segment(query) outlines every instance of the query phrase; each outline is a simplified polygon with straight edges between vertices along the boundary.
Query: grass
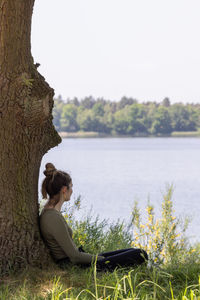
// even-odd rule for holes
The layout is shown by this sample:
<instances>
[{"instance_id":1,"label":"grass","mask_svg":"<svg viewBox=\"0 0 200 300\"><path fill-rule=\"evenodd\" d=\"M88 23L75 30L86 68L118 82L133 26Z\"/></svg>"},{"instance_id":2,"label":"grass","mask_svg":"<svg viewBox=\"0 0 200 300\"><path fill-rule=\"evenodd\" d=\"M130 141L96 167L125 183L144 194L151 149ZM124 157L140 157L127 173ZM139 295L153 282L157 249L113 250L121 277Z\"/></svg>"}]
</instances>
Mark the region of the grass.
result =
<instances>
[{"instance_id":1,"label":"grass","mask_svg":"<svg viewBox=\"0 0 200 300\"><path fill-rule=\"evenodd\" d=\"M200 299L200 244L191 245L185 236L186 224L181 225L178 219L173 216L173 206L172 199L173 187L169 186L163 198L162 205L162 215L160 219L156 220L154 214L153 206L149 203L146 205L147 217L145 223L140 216L140 210L136 202L132 214L132 219L127 226L119 221L114 224L110 224L105 220L99 221L98 216L95 220L89 215L85 219L78 222L73 217L75 210L80 208L80 198L76 201L75 206L68 209L68 213L65 217L73 228L75 241L80 245L80 241L86 250L93 253L120 248L134 246L139 246L147 250L150 258L147 266L140 266L134 269L116 269L113 273L105 272L96 272L95 266L86 269L73 265L68 265L65 270L60 270L54 263L45 270L36 269L28 267L19 273L12 273L8 276L1 279L0 284L0 299L10 299L14 300L23 299L47 299L51 300L70 299L161 299L192 299Z\"/></svg>"},{"instance_id":2,"label":"grass","mask_svg":"<svg viewBox=\"0 0 200 300\"><path fill-rule=\"evenodd\" d=\"M200 135L200 129L196 130L198 131L175 131L170 134L161 134L157 135L145 134L139 133L141 134L135 134L134 136L124 135L114 134L110 134L95 132L86 132L82 131L74 132L59 132L59 134L61 137L62 138L93 138L112 137L120 138L135 137L178 137L199 137Z\"/></svg>"},{"instance_id":3,"label":"grass","mask_svg":"<svg viewBox=\"0 0 200 300\"><path fill-rule=\"evenodd\" d=\"M162 268L152 267L139 267L133 270L124 270L120 269L116 270L112 273L96 273L95 268L83 269L77 267L68 266L64 272L55 267L47 270L27 269L23 273L10 275L9 277L2 280L0 291L0 299L11 299L15 300L22 299L56 299L145 299L200 299L200 282L199 278L200 270L200 264L193 264L169 265Z\"/></svg>"},{"instance_id":4,"label":"grass","mask_svg":"<svg viewBox=\"0 0 200 300\"><path fill-rule=\"evenodd\" d=\"M190 131L182 132L175 132L175 131L171 133L171 136L174 137L198 137L200 136L200 132L199 130L197 131L192 131L188 132Z\"/></svg>"},{"instance_id":5,"label":"grass","mask_svg":"<svg viewBox=\"0 0 200 300\"><path fill-rule=\"evenodd\" d=\"M95 132L89 132L79 131L77 132L59 132L59 134L61 137L62 138L94 138L105 137L108 135L106 134Z\"/></svg>"}]
</instances>

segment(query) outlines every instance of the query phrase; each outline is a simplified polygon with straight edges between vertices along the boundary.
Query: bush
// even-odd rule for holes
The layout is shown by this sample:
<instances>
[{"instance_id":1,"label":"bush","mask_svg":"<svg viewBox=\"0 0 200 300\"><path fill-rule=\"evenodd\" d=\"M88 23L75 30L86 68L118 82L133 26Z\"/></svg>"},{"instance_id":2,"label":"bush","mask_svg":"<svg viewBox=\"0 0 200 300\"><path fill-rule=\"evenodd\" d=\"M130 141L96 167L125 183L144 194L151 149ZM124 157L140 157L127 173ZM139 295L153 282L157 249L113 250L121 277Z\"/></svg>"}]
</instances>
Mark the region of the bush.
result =
<instances>
[{"instance_id":1,"label":"bush","mask_svg":"<svg viewBox=\"0 0 200 300\"><path fill-rule=\"evenodd\" d=\"M75 206L69 208L65 217L67 221L72 228L74 235L73 237L75 242L78 246L82 245L85 251L93 253L97 253L131 247L138 248L142 248L148 252L150 264L159 266L168 264L185 263L189 259L197 260L198 252L196 248L191 246L185 235L190 220L187 217L182 223L181 219L174 216L172 198L173 190L173 186L168 186L162 202L161 217L156 219L153 206L148 201L146 209L147 215L146 222L143 222L140 213L137 202L135 202L132 213L132 218L128 225L122 221L118 220L114 223L109 224L109 220L104 219L100 221L99 216L93 219L91 211L84 219L77 221L74 216L75 211L79 210L81 205L81 200L80 196L75 202Z\"/></svg>"},{"instance_id":2,"label":"bush","mask_svg":"<svg viewBox=\"0 0 200 300\"><path fill-rule=\"evenodd\" d=\"M146 250L149 255L150 262L155 265L167 264L182 263L186 262L189 257L191 258L190 254L196 251L192 248L188 240L185 235L190 220L186 218L183 223L180 218L176 218L174 215L172 198L173 190L173 186L168 186L166 193L163 197L161 215L161 219L155 219L154 208L149 202L146 209L147 215L147 220L146 224L142 222L139 209L136 202L132 213L132 223L134 227L134 239L132 243L132 247L140 247Z\"/></svg>"}]
</instances>

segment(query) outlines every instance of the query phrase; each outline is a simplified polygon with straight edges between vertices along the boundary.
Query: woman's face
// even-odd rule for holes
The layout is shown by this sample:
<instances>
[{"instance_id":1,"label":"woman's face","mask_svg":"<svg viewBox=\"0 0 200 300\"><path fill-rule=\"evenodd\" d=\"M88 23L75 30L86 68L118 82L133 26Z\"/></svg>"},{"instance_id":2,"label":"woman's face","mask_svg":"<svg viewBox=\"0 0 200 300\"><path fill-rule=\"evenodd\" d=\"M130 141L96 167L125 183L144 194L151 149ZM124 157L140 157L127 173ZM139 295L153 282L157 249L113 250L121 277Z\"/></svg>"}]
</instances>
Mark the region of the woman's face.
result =
<instances>
[{"instance_id":1,"label":"woman's face","mask_svg":"<svg viewBox=\"0 0 200 300\"><path fill-rule=\"evenodd\" d=\"M72 181L69 185L69 188L66 187L65 201L69 201L71 197L73 191L72 187L73 187Z\"/></svg>"}]
</instances>

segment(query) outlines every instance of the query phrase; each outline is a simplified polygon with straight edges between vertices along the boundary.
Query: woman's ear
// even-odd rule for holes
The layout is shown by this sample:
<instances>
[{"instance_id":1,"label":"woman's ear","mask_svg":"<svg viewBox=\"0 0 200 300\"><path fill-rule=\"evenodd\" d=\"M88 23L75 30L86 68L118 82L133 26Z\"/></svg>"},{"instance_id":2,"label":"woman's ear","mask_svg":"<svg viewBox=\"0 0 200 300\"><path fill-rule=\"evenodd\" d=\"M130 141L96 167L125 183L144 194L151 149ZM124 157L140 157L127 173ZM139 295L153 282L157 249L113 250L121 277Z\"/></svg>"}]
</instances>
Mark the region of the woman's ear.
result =
<instances>
[{"instance_id":1,"label":"woman's ear","mask_svg":"<svg viewBox=\"0 0 200 300\"><path fill-rule=\"evenodd\" d=\"M63 192L61 193L66 193L67 191L67 187L65 186L63 186L61 190Z\"/></svg>"}]
</instances>

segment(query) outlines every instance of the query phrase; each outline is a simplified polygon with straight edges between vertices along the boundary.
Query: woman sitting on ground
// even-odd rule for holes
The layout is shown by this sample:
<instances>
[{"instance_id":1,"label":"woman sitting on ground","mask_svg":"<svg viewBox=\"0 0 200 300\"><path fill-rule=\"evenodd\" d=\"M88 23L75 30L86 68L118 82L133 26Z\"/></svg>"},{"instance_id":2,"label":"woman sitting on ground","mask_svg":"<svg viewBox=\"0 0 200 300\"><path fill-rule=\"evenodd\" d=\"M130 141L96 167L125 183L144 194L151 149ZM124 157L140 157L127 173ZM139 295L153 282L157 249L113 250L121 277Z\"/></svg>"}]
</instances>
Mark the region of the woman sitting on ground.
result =
<instances>
[{"instance_id":1,"label":"woman sitting on ground","mask_svg":"<svg viewBox=\"0 0 200 300\"><path fill-rule=\"evenodd\" d=\"M118 250L95 255L83 252L81 248L77 248L72 237L72 231L60 211L64 202L69 201L72 193L72 180L69 174L65 172L57 170L52 163L48 163L44 172L45 178L42 184L42 192L43 198L47 198L47 194L49 196L48 200L41 213L40 218L40 227L42 235L56 263L62 267L66 265L69 262L86 266L90 266L96 260L97 269L102 270L113 270L118 266L123 267L139 265L148 260L147 254L144 250L131 248Z\"/></svg>"}]
</instances>

